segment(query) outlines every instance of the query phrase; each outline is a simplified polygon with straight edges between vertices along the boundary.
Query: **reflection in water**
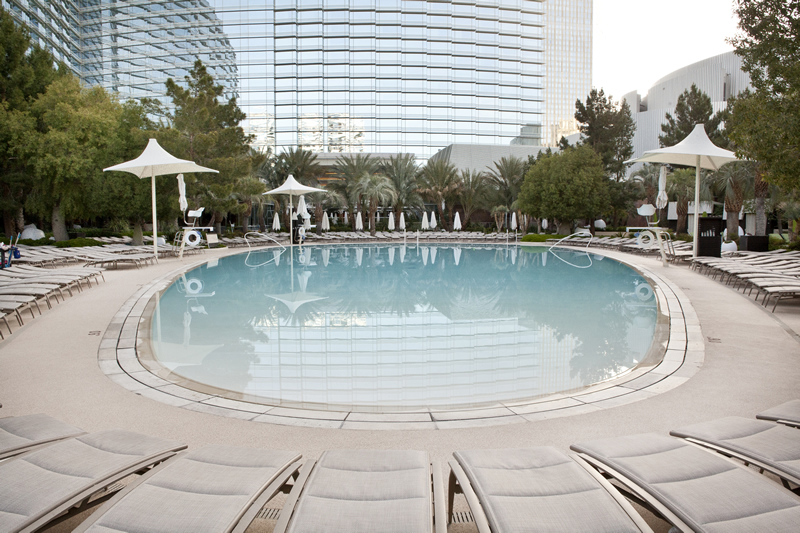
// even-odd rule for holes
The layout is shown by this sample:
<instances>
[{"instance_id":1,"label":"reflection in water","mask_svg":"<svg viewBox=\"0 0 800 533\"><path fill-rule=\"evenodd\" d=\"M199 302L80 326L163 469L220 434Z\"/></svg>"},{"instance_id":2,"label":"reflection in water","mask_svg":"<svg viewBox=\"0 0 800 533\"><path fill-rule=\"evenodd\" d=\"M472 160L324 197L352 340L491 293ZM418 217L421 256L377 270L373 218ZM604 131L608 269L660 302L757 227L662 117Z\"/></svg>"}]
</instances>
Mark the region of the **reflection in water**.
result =
<instances>
[{"instance_id":1,"label":"reflection in water","mask_svg":"<svg viewBox=\"0 0 800 533\"><path fill-rule=\"evenodd\" d=\"M656 298L649 284L633 270L612 260L594 261L590 268L576 269L568 264L587 257L585 252L559 250L562 261L547 260L546 248L495 246L354 246L294 248L275 258L273 249L228 257L189 272L163 294L153 318L153 350L158 361L178 376L275 403L360 410L466 406L525 399L580 388L630 370L644 359L652 342L657 314Z\"/></svg>"}]
</instances>

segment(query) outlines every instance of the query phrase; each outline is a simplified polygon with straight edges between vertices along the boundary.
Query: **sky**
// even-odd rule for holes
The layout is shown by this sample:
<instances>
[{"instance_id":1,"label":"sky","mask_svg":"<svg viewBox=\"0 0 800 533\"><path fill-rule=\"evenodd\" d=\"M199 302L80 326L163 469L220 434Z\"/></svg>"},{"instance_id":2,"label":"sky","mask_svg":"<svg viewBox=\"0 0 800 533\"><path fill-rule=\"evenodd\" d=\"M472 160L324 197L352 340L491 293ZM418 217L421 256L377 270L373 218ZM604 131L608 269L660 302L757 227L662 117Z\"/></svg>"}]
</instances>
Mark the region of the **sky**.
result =
<instances>
[{"instance_id":1,"label":"sky","mask_svg":"<svg viewBox=\"0 0 800 533\"><path fill-rule=\"evenodd\" d=\"M642 96L660 78L680 68L733 49L725 40L736 33L737 21L733 13L733 0L593 0L593 86L602 89L617 100L630 91L637 90Z\"/></svg>"}]
</instances>

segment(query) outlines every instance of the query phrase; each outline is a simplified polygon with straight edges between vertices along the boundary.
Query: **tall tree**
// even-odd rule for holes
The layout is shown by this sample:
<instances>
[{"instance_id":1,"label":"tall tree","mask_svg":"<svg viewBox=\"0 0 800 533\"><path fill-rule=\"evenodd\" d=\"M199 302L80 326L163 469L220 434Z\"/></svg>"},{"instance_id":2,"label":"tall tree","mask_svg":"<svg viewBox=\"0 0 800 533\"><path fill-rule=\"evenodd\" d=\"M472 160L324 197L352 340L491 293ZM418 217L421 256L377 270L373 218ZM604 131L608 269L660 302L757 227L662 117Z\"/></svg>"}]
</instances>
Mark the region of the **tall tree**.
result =
<instances>
[{"instance_id":1,"label":"tall tree","mask_svg":"<svg viewBox=\"0 0 800 533\"><path fill-rule=\"evenodd\" d=\"M384 175L376 173L363 175L356 185L356 189L359 195L367 202L369 226L371 235L375 235L376 229L375 215L379 206L395 202L397 193L391 180Z\"/></svg>"},{"instance_id":2,"label":"tall tree","mask_svg":"<svg viewBox=\"0 0 800 533\"><path fill-rule=\"evenodd\" d=\"M67 73L63 65L56 64L50 52L32 43L27 29L15 23L12 17L4 8L0 7L0 210L3 214L5 231L9 236L21 230L24 223L23 205L31 190L32 184L30 169L26 168L26 160L20 152L23 134L38 127L29 116L30 106L39 94L43 93L48 85L59 76Z\"/></svg>"},{"instance_id":3,"label":"tall tree","mask_svg":"<svg viewBox=\"0 0 800 533\"><path fill-rule=\"evenodd\" d=\"M492 198L491 202L493 206L503 205L507 208L508 212L517 211L517 207L516 203L525 177L526 165L522 159L512 156L510 157L501 157L500 161L494 162L494 168L489 168L486 177L488 184L492 191Z\"/></svg>"},{"instance_id":4,"label":"tall tree","mask_svg":"<svg viewBox=\"0 0 800 533\"><path fill-rule=\"evenodd\" d=\"M445 159L430 160L421 170L419 182L420 194L434 203L440 210L440 216L443 220L443 227L452 230L452 212L454 208L455 200L458 196L459 183L457 170L455 166Z\"/></svg>"},{"instance_id":5,"label":"tall tree","mask_svg":"<svg viewBox=\"0 0 800 533\"><path fill-rule=\"evenodd\" d=\"M586 99L586 104L577 99L575 118L580 125L581 139L580 144L588 145L601 156L605 170L608 176L620 182L625 176L627 169L630 165L625 163L633 155L633 147L632 140L636 129L629 105L624 100L619 104L615 103L610 96L606 96L603 90L592 89Z\"/></svg>"},{"instance_id":6,"label":"tall tree","mask_svg":"<svg viewBox=\"0 0 800 533\"><path fill-rule=\"evenodd\" d=\"M666 113L666 123L660 126L663 134L659 136L659 142L661 147L673 146L687 137L696 124L703 124L707 134L713 139L716 135L721 119L720 115L715 117L710 97L693 83L690 88L679 95L676 105L674 117L671 113Z\"/></svg>"},{"instance_id":7,"label":"tall tree","mask_svg":"<svg viewBox=\"0 0 800 533\"><path fill-rule=\"evenodd\" d=\"M744 161L728 163L709 176L709 182L724 198L727 223L727 234L730 239L738 238L739 215L745 201L752 197L756 176L756 167L753 162Z\"/></svg>"},{"instance_id":8,"label":"tall tree","mask_svg":"<svg viewBox=\"0 0 800 533\"><path fill-rule=\"evenodd\" d=\"M750 76L754 91L740 96L733 106L731 117L727 124L731 139L735 141L737 154L741 157L759 161L765 180L782 186L787 191L797 189L800 184L800 75L800 47L796 44L800 38L800 0L735 0L735 11L739 18L739 33L730 41L743 61L743 68Z\"/></svg>"},{"instance_id":9,"label":"tall tree","mask_svg":"<svg viewBox=\"0 0 800 533\"><path fill-rule=\"evenodd\" d=\"M240 124L246 117L239 107L234 96L221 103L225 87L216 83L201 61L197 60L184 81L184 87L171 78L166 81L166 95L172 99L174 110L170 117L171 128L160 133L159 138L163 145L176 156L191 160L202 166L218 170L219 174L194 174L186 176L187 194L194 196L196 202L214 214L213 220L219 232L222 220L228 212L239 210L239 205L233 194L238 181L250 175L251 159L249 155L249 144L253 139L253 135L246 135Z\"/></svg>"},{"instance_id":10,"label":"tall tree","mask_svg":"<svg viewBox=\"0 0 800 533\"><path fill-rule=\"evenodd\" d=\"M397 156L390 156L389 159L381 164L381 172L392 181L397 195L394 205L394 212L398 218L405 208L412 207L421 207L423 204L418 192L418 183L417 179L419 170L417 166L414 154L401 154Z\"/></svg>"},{"instance_id":11,"label":"tall tree","mask_svg":"<svg viewBox=\"0 0 800 533\"><path fill-rule=\"evenodd\" d=\"M378 172L380 165L379 160L367 154L350 155L337 157L335 164L335 169L338 180L330 183L329 187L346 199L350 216L350 223L355 228L355 213L361 209L361 196L357 187L358 182L365 176L372 175Z\"/></svg>"},{"instance_id":12,"label":"tall tree","mask_svg":"<svg viewBox=\"0 0 800 533\"><path fill-rule=\"evenodd\" d=\"M554 219L562 223L572 223L579 219L594 221L608 206L607 180L605 175L601 157L588 146L582 146L559 153L545 155L528 171L519 197L520 209L534 217Z\"/></svg>"},{"instance_id":13,"label":"tall tree","mask_svg":"<svg viewBox=\"0 0 800 533\"><path fill-rule=\"evenodd\" d=\"M688 208L689 200L693 201L696 178L695 171L691 169L682 168L676 170L668 176L667 183L667 190L670 196L676 201L677 221L676 233L687 233Z\"/></svg>"},{"instance_id":14,"label":"tall tree","mask_svg":"<svg viewBox=\"0 0 800 533\"><path fill-rule=\"evenodd\" d=\"M466 228L472 215L481 207L485 205L487 199L488 189L488 185L486 175L482 172L470 169L460 171L459 201L464 212L464 217L463 226Z\"/></svg>"},{"instance_id":15,"label":"tall tree","mask_svg":"<svg viewBox=\"0 0 800 533\"><path fill-rule=\"evenodd\" d=\"M50 216L55 239L60 241L68 239L66 221L80 217L93 218L96 214L89 209L92 188L101 186L103 168L113 162L119 149L117 134L121 109L117 101L100 87L83 88L78 79L72 76L64 76L51 83L46 92L33 103L32 112L41 125L41 131L31 132L26 141L26 151L32 168L34 181L27 205L44 216Z\"/></svg>"}]
</instances>

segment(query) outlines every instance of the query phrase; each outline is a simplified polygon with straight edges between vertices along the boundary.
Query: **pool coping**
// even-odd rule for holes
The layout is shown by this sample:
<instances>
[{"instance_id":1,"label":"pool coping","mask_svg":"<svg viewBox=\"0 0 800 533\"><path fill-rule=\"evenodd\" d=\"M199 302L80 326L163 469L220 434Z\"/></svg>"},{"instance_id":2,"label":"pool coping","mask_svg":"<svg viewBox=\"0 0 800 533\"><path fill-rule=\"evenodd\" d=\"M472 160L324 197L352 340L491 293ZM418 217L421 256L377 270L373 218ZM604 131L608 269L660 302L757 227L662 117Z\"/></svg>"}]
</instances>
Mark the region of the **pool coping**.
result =
<instances>
[{"instance_id":1,"label":"pool coping","mask_svg":"<svg viewBox=\"0 0 800 533\"><path fill-rule=\"evenodd\" d=\"M602 250L592 249L591 253L608 257L634 269L648 279L654 286L659 305L659 314L669 318L669 332L663 359L649 370L634 372L569 393L561 393L528 401L504 402L485 407L381 413L318 410L268 405L227 398L182 387L151 372L139 360L137 347L149 341L140 337L140 332L150 328L140 328L147 320L147 308L152 298L165 289L181 274L209 261L194 261L157 278L136 291L115 314L104 334L98 350L98 366L111 380L134 393L170 405L194 411L245 420L283 425L338 429L369 430L421 430L465 428L530 422L594 412L647 399L680 386L699 371L705 356L704 341L699 321L690 301L677 285L648 269Z\"/></svg>"}]
</instances>

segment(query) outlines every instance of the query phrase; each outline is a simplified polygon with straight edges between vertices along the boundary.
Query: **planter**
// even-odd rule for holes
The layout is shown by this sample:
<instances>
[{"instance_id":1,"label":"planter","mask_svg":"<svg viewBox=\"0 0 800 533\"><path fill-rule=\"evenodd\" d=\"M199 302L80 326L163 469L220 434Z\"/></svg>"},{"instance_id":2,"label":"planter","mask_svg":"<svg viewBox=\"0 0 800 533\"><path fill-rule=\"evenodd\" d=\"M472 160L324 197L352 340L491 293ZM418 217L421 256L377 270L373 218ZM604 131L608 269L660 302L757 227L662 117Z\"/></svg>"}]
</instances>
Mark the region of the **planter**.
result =
<instances>
[{"instance_id":1,"label":"planter","mask_svg":"<svg viewBox=\"0 0 800 533\"><path fill-rule=\"evenodd\" d=\"M740 237L739 241L741 250L747 251L764 252L769 250L769 236L750 236L746 235Z\"/></svg>"}]
</instances>

